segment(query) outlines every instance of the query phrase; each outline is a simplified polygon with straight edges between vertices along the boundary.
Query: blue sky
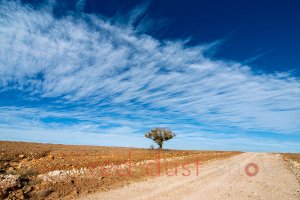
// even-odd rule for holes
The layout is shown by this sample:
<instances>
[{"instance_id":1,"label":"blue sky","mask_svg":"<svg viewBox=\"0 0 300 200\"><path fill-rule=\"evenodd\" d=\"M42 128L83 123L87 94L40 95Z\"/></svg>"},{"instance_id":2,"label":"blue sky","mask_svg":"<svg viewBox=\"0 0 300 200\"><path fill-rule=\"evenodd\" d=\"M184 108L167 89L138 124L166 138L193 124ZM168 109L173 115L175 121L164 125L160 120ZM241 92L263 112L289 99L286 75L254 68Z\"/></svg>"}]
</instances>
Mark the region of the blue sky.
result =
<instances>
[{"instance_id":1,"label":"blue sky","mask_svg":"<svg viewBox=\"0 0 300 200\"><path fill-rule=\"evenodd\" d=\"M150 147L151 141L144 138L144 134L153 127L169 127L178 135L175 139L166 143L166 148L259 151L281 151L300 152L300 80L299 76L300 34L300 13L296 11L300 6L296 1L173 1L56 1L4 1L0 2L0 140L12 140L71 144L84 144L116 146Z\"/></svg>"}]
</instances>

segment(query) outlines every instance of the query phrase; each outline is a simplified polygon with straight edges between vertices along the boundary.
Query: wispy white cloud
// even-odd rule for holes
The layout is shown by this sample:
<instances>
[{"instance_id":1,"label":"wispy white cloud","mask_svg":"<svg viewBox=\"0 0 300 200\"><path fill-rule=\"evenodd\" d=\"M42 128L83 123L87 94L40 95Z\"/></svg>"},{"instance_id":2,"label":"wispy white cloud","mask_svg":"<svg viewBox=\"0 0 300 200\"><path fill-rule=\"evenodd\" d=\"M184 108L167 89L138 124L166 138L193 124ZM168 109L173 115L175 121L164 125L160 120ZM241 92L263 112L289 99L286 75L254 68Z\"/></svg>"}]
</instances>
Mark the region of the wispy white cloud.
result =
<instances>
[{"instance_id":1,"label":"wispy white cloud","mask_svg":"<svg viewBox=\"0 0 300 200\"><path fill-rule=\"evenodd\" d=\"M217 130L233 127L243 131L254 130L277 132L285 134L298 134L300 130L300 80L288 73L259 74L253 71L251 67L237 62L211 59L208 52L213 50L213 45L186 46L186 40L168 41L161 41L143 33L134 26L134 20L142 16L145 11L146 5L134 10L129 23L122 23L116 20L80 12L84 6L84 1L78 1L76 14L72 13L60 18L54 17L50 4L38 9L17 2L1 1L0 6L0 89L1 93L15 90L22 94L25 100L35 99L36 104L48 102L47 109L35 108L31 103L24 107L1 107L2 116L8 118L3 124L20 123L20 119L31 123L33 118L28 118L26 112L37 115L38 124L47 114L51 117L71 118L78 119L82 123L98 124L97 130L102 130L100 121L129 128L133 132L156 125L170 125L178 130L191 126L195 128L206 127ZM13 110L19 114L19 118L14 118Z\"/></svg>"},{"instance_id":2,"label":"wispy white cloud","mask_svg":"<svg viewBox=\"0 0 300 200\"><path fill-rule=\"evenodd\" d=\"M83 11L86 4L86 0L78 0L76 4L76 11L81 12Z\"/></svg>"}]
</instances>

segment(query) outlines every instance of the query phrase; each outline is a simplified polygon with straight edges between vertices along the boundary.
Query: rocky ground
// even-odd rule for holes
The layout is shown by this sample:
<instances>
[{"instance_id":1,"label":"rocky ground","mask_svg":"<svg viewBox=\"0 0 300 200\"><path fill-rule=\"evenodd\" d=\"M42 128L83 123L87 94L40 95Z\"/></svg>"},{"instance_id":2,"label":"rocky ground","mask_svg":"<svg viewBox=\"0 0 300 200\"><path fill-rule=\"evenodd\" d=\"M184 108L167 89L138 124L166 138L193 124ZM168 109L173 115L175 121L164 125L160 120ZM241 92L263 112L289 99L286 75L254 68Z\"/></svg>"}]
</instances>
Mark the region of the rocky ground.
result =
<instances>
[{"instance_id":1,"label":"rocky ground","mask_svg":"<svg viewBox=\"0 0 300 200\"><path fill-rule=\"evenodd\" d=\"M299 183L300 183L300 154L296 154L291 153L287 154L283 154L286 167L296 176Z\"/></svg>"},{"instance_id":2,"label":"rocky ground","mask_svg":"<svg viewBox=\"0 0 300 200\"><path fill-rule=\"evenodd\" d=\"M163 167L160 169L162 174L166 173L166 168L174 168L185 163L195 163L202 164L211 161L227 158L241 153L239 152L196 151L158 150L107 147L89 146L65 145L44 144L34 143L0 141L0 199L70 199L92 193L110 190L126 186L134 182L152 179L152 175L156 173L155 163L160 163ZM149 166L149 171L145 170L147 165Z\"/></svg>"},{"instance_id":3,"label":"rocky ground","mask_svg":"<svg viewBox=\"0 0 300 200\"><path fill-rule=\"evenodd\" d=\"M189 176L161 176L157 178L145 181L134 183L126 187L79 197L80 200L117 200L121 199L132 200L195 200L203 199L212 200L300 200L300 184L295 176L287 166L289 160L285 160L281 154L271 153L243 153L226 159L223 159L205 163L198 168L192 170ZM299 174L299 170L294 172Z\"/></svg>"}]
</instances>

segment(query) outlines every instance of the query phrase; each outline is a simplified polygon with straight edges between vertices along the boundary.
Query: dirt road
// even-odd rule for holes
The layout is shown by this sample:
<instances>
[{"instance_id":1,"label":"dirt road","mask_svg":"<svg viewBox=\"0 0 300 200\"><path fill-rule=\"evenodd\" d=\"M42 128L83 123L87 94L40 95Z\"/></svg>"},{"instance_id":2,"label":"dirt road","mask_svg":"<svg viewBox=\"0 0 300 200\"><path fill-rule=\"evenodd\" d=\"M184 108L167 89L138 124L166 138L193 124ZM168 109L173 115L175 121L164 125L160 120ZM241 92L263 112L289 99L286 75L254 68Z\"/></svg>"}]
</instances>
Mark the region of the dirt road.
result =
<instances>
[{"instance_id":1,"label":"dirt road","mask_svg":"<svg viewBox=\"0 0 300 200\"><path fill-rule=\"evenodd\" d=\"M230 199L238 200L243 199L264 199L279 200L300 199L300 185L295 176L285 166L281 154L261 153L244 153L225 160L221 160L208 163L204 165L199 165L198 168L193 168L188 176L182 176L188 174L187 170L179 169L177 176L168 176L166 175L146 181L132 184L128 186L118 189L94 194L81 198L81 200L102 199L110 200L119 199L137 199L141 200L166 199L170 199L174 200L178 199L191 200Z\"/></svg>"}]
</instances>

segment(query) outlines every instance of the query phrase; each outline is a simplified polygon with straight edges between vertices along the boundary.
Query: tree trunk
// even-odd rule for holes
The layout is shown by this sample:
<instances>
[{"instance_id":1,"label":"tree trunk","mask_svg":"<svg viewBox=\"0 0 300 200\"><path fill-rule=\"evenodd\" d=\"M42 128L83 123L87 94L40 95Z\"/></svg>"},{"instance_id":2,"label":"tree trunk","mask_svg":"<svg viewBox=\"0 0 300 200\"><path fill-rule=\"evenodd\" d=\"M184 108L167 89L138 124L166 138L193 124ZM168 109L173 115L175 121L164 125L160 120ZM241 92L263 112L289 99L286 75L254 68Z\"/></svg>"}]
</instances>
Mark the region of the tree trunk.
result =
<instances>
[{"instance_id":1,"label":"tree trunk","mask_svg":"<svg viewBox=\"0 0 300 200\"><path fill-rule=\"evenodd\" d=\"M162 149L162 145L164 144L160 143L159 145L159 149Z\"/></svg>"}]
</instances>

